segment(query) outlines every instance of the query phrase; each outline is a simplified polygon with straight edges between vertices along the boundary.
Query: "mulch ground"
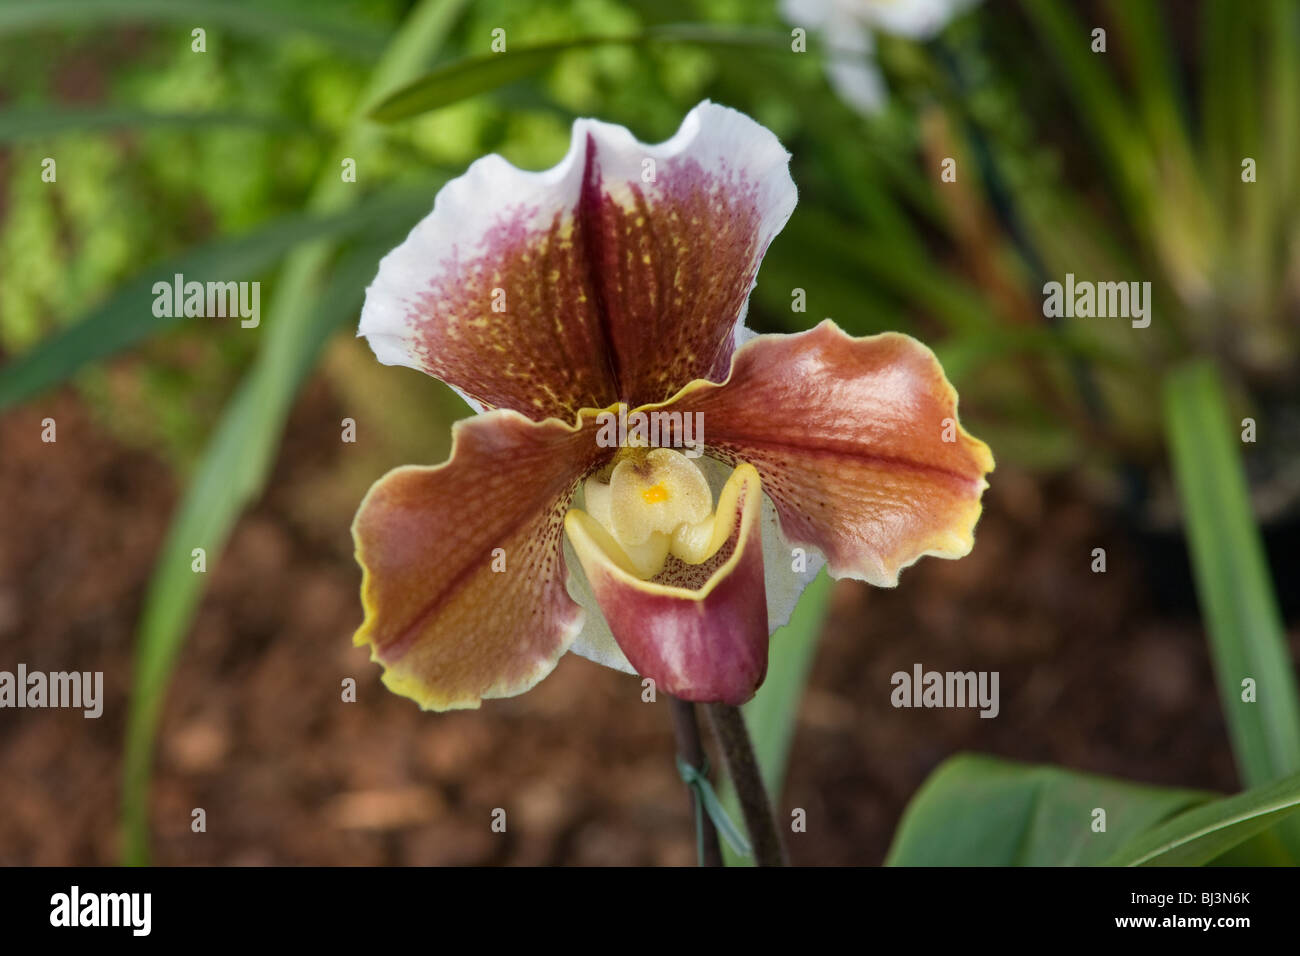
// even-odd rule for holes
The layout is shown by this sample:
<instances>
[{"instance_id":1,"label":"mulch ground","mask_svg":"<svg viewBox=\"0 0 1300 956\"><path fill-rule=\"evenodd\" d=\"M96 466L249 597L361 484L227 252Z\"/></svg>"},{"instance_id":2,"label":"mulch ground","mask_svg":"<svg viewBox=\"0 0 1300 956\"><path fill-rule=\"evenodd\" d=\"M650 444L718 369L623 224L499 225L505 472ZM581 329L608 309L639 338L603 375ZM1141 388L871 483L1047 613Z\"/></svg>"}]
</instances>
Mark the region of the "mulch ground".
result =
<instances>
[{"instance_id":1,"label":"mulch ground","mask_svg":"<svg viewBox=\"0 0 1300 956\"><path fill-rule=\"evenodd\" d=\"M668 708L641 702L639 682L569 655L535 691L470 712L429 715L381 687L378 668L349 641L360 616L347 510L326 508L305 521L301 502L338 463L337 410L324 383L314 383L296 408L268 496L241 521L224 556L209 563L210 584L178 666L163 718L153 792L154 860L162 864L692 864L691 818L676 770ZM791 837L791 857L800 864L880 863L906 801L930 771L955 751L973 750L1166 784L1234 790L1236 780L1200 625L1192 614L1159 606L1151 594L1145 546L1064 480L1039 481L1005 466L995 473L973 555L959 562L928 559L903 574L901 587L886 592L848 581L837 585L813 677L800 713L783 807L807 810L807 833ZM99 721L59 710L0 711L0 864L110 864L116 862L120 757L136 620L178 490L166 467L97 431L78 399L65 392L0 417L0 669L103 670L106 706ZM1000 671L1001 714L982 720L975 710L894 709L889 675L918 663L931 670ZM58 420L59 443L41 444L39 421L48 414ZM1108 572L1089 572L1092 548L1107 548ZM344 677L358 681L357 703L339 699ZM206 833L190 832L191 810L206 810ZM507 832L491 832L493 809L507 810Z\"/></svg>"}]
</instances>

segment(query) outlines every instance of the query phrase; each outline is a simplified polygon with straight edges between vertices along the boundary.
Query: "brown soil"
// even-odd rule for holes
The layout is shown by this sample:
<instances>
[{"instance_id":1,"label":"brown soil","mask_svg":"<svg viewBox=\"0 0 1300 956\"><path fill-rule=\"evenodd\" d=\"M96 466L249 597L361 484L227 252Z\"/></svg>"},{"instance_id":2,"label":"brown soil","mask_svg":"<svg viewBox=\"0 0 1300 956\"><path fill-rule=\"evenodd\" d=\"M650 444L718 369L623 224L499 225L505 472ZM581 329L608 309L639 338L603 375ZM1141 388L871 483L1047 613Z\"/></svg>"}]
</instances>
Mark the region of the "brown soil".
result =
<instances>
[{"instance_id":1,"label":"brown soil","mask_svg":"<svg viewBox=\"0 0 1300 956\"><path fill-rule=\"evenodd\" d=\"M154 860L163 864L691 864L694 856L690 816L675 769L669 711L640 701L638 681L570 656L533 692L471 712L429 715L381 687L376 666L348 640L360 617L346 510L326 507L305 522L302 503L339 462L338 411L324 383L316 382L295 410L268 497L241 522L224 557L209 564L210 586L180 660L163 719L153 794ZM1138 546L1065 482L1041 483L1005 467L995 474L973 556L958 562L923 560L892 592L841 582L799 721L783 808L804 807L809 832L792 837L791 858L802 865L880 863L906 801L936 764L958 750L975 750L1167 784L1234 789L1235 777L1200 627L1192 616L1173 620L1153 606ZM0 711L0 864L111 864L118 859L116 820L121 746L135 624L177 490L164 466L103 436L76 399L64 392L0 418L0 668L103 670L107 704L99 721L61 710ZM890 706L890 675L918 663L935 670L999 670L1002 714L988 721L972 710L905 710ZM59 443L41 444L39 421L48 414L58 420ZM1109 572L1089 573L1091 548L1107 548ZM344 677L357 678L358 702L339 699ZM190 832L191 809L206 810L207 833ZM490 831L492 810L507 810L507 833Z\"/></svg>"}]
</instances>

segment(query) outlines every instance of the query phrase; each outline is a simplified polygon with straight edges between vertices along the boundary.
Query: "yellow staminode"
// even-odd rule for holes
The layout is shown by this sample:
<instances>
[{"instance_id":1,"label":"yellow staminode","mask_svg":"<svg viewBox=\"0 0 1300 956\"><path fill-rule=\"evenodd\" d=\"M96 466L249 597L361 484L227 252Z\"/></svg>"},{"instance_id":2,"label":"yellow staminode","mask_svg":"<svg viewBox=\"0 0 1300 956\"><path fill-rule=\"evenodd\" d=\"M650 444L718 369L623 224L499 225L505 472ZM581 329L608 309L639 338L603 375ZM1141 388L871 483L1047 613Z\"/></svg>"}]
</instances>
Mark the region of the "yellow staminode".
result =
<instances>
[{"instance_id":1,"label":"yellow staminode","mask_svg":"<svg viewBox=\"0 0 1300 956\"><path fill-rule=\"evenodd\" d=\"M656 534L672 535L679 524L700 522L713 511L713 499L707 481L697 465L680 452L657 447L640 458L628 458L615 465L609 481L609 512L607 516L593 513L626 548L644 545Z\"/></svg>"},{"instance_id":2,"label":"yellow staminode","mask_svg":"<svg viewBox=\"0 0 1300 956\"><path fill-rule=\"evenodd\" d=\"M668 499L669 495L668 491L663 483L658 483L641 491L642 497L646 503L651 504L661 503Z\"/></svg>"},{"instance_id":3,"label":"yellow staminode","mask_svg":"<svg viewBox=\"0 0 1300 956\"><path fill-rule=\"evenodd\" d=\"M670 553L689 564L700 564L712 557L726 540L734 523L734 510L742 483L734 473L723 490L715 513L712 495L703 474L695 463L678 452L658 448L644 455L632 456L618 463L606 482L594 477L584 484L585 509L574 516L617 566L645 581L660 573Z\"/></svg>"}]
</instances>

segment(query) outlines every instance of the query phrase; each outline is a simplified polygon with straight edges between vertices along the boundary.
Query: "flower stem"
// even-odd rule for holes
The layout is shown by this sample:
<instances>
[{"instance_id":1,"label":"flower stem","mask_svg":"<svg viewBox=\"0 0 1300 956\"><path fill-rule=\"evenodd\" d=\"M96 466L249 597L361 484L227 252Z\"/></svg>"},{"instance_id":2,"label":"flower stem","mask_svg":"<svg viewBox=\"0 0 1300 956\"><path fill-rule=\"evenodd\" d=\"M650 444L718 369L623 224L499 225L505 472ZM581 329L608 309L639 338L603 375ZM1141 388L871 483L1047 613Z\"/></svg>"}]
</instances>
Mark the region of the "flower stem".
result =
<instances>
[{"instance_id":1,"label":"flower stem","mask_svg":"<svg viewBox=\"0 0 1300 956\"><path fill-rule=\"evenodd\" d=\"M753 850L755 863L760 866L784 866L787 862L785 852L744 720L739 708L718 703L705 705L711 725L741 805Z\"/></svg>"},{"instance_id":2,"label":"flower stem","mask_svg":"<svg viewBox=\"0 0 1300 956\"><path fill-rule=\"evenodd\" d=\"M670 697L671 709L679 757L690 766L702 771L707 761L701 740L695 707L693 703ZM696 788L688 786L691 806L696 823L698 860L700 866L722 866L723 862L717 832L709 815L704 813Z\"/></svg>"}]
</instances>

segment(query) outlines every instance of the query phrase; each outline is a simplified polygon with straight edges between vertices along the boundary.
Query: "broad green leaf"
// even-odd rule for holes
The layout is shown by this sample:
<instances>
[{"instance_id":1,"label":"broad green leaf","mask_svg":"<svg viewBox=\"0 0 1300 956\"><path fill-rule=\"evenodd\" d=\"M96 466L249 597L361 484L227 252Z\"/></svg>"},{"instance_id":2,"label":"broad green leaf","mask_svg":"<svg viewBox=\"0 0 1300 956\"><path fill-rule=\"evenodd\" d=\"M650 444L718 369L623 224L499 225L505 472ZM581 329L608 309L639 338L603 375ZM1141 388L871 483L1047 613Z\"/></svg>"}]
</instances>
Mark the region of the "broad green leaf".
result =
<instances>
[{"instance_id":1,"label":"broad green leaf","mask_svg":"<svg viewBox=\"0 0 1300 956\"><path fill-rule=\"evenodd\" d=\"M233 112L160 113L129 107L111 107L80 109L55 109L46 107L0 111L0 143L47 137L67 133L81 133L123 129L168 128L187 130L202 130L225 127L243 127L289 133L317 132L296 118Z\"/></svg>"},{"instance_id":2,"label":"broad green leaf","mask_svg":"<svg viewBox=\"0 0 1300 956\"><path fill-rule=\"evenodd\" d=\"M377 196L349 211L331 214L297 213L283 216L249 234L215 240L173 258L156 263L119 287L107 300L80 319L0 369L0 410L30 397L44 389L59 384L88 363L103 359L140 342L184 317L159 318L153 314L154 286L157 282L171 283L177 273L196 281L219 280L224 281L258 275L295 246L312 239L344 237L380 223L410 215L419 204L430 203L433 187L418 191L408 190Z\"/></svg>"},{"instance_id":3,"label":"broad green leaf","mask_svg":"<svg viewBox=\"0 0 1300 956\"><path fill-rule=\"evenodd\" d=\"M589 36L465 58L441 66L384 97L370 111L371 118L381 122L391 123L446 106L471 96L491 91L542 71L568 52L603 45L622 45L641 46L658 42L675 42L708 47L750 48L758 50L788 49L789 37L783 33L730 26L714 26L703 24L683 24L652 27L641 33L624 36Z\"/></svg>"},{"instance_id":4,"label":"broad green leaf","mask_svg":"<svg viewBox=\"0 0 1300 956\"><path fill-rule=\"evenodd\" d=\"M1279 781L1191 809L1126 843L1107 863L1127 866L1148 865L1193 866L1205 864L1231 850L1252 836L1264 832L1300 808L1300 774L1294 774Z\"/></svg>"},{"instance_id":5,"label":"broad green leaf","mask_svg":"<svg viewBox=\"0 0 1300 956\"><path fill-rule=\"evenodd\" d=\"M102 24L148 22L168 23L185 29L218 27L234 32L280 41L288 34L308 35L331 44L352 56L370 58L382 51L385 41L383 32L368 24L349 22L339 17L304 13L301 6L288 6L266 0L243 2L239 0L76 0L11 0L0 6L0 35L51 28L78 29Z\"/></svg>"},{"instance_id":6,"label":"broad green leaf","mask_svg":"<svg viewBox=\"0 0 1300 956\"><path fill-rule=\"evenodd\" d=\"M1300 712L1295 679L1263 545L1253 517L1241 456L1240 426L1231 419L1217 372L1207 361L1180 366L1167 376L1164 386L1164 412L1173 470L1183 508L1198 593L1208 635L1221 698L1240 775L1247 786L1256 787L1300 770ZM1243 700L1247 680L1254 682L1253 700Z\"/></svg>"},{"instance_id":7,"label":"broad green leaf","mask_svg":"<svg viewBox=\"0 0 1300 956\"><path fill-rule=\"evenodd\" d=\"M242 509L260 493L298 386L309 370L325 334L353 310L367 278L373 276L380 250L362 251L331 272L334 244L328 238L299 247L288 259L277 284L275 302L267 319L267 337L255 364L219 426L172 525L148 594L136 651L137 678L128 718L122 813L125 861L136 865L148 862L148 792L154 742L168 681L202 591L202 576L189 572L188 556L193 547L205 547L210 561L215 561ZM409 14L357 100L362 105L408 79L438 50L461 13L466 0L424 0ZM321 172L308 204L312 211L333 210L361 200L331 165ZM377 147L379 131L357 114L334 154L357 156Z\"/></svg>"},{"instance_id":8,"label":"broad green leaf","mask_svg":"<svg viewBox=\"0 0 1300 956\"><path fill-rule=\"evenodd\" d=\"M804 591L789 622L771 636L767 677L753 700L741 709L749 730L764 783L780 817L780 801L790 748L795 732L797 715L814 659L833 582L824 569ZM744 819L733 787L729 780L720 789L723 805L733 819ZM723 852L727 865L752 865L752 858L733 853L724 845Z\"/></svg>"},{"instance_id":9,"label":"broad green leaf","mask_svg":"<svg viewBox=\"0 0 1300 956\"><path fill-rule=\"evenodd\" d=\"M969 753L951 758L937 768L913 797L905 811L885 862L891 866L1027 866L1094 865L1103 863L1132 840L1179 813L1213 799L1212 793L1160 788L1048 766L1021 764ZM1093 830L1096 809L1105 810L1105 833Z\"/></svg>"}]
</instances>

